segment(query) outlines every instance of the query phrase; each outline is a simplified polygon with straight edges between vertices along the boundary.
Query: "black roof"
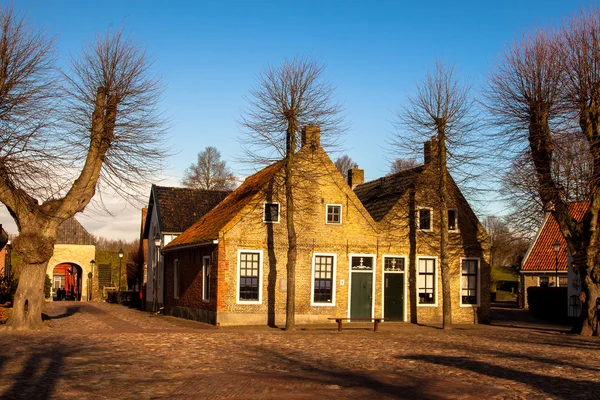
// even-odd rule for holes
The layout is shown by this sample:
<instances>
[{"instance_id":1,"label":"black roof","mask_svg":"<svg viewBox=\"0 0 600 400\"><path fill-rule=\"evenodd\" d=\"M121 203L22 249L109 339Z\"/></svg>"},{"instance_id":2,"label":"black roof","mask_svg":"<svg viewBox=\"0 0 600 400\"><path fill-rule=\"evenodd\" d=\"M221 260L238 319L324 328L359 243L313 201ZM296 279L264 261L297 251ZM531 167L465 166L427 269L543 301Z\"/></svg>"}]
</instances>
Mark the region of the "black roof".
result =
<instances>
[{"instance_id":1,"label":"black roof","mask_svg":"<svg viewBox=\"0 0 600 400\"><path fill-rule=\"evenodd\" d=\"M164 187L153 185L152 188L148 210L148 216L151 215L152 207L157 207L160 231L164 233L182 233L223 200L231 191L223 191L196 189L173 187ZM147 238L150 218L146 217L146 225L143 236Z\"/></svg>"},{"instance_id":2,"label":"black roof","mask_svg":"<svg viewBox=\"0 0 600 400\"><path fill-rule=\"evenodd\" d=\"M56 244L63 244L86 245L94 245L95 243L93 238L81 224L73 217L71 217L63 222L59 227L57 233Z\"/></svg>"},{"instance_id":3,"label":"black roof","mask_svg":"<svg viewBox=\"0 0 600 400\"><path fill-rule=\"evenodd\" d=\"M424 170L425 167L422 165L417 167L409 169L393 174L365 183L359 185L354 188L354 192L375 221L381 221L385 216L411 186L415 184L416 180Z\"/></svg>"}]
</instances>

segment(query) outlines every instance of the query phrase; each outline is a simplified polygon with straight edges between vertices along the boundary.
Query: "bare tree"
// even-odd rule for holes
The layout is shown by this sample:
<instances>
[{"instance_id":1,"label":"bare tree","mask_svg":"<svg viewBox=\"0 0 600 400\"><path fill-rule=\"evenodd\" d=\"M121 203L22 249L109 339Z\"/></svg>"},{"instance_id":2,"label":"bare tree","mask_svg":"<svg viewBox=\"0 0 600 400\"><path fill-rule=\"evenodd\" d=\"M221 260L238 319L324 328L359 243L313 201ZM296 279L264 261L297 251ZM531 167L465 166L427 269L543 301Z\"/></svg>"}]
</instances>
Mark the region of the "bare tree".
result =
<instances>
[{"instance_id":1,"label":"bare tree","mask_svg":"<svg viewBox=\"0 0 600 400\"><path fill-rule=\"evenodd\" d=\"M344 177L346 179L347 179L349 170L356 166L356 164L348 155L344 154L336 159L334 163L336 167Z\"/></svg>"},{"instance_id":2,"label":"bare tree","mask_svg":"<svg viewBox=\"0 0 600 400\"><path fill-rule=\"evenodd\" d=\"M599 231L596 226L600 210L600 50L598 42L600 35L600 11L594 10L589 13L583 12L575 16L555 31L539 30L516 41L503 55L490 77L490 87L488 95L488 106L498 127L502 128L500 139L505 149L514 154L530 154L537 182L537 193L545 210L549 210L558 223L582 282L580 297L583 305L581 323L578 329L583 335L598 335L596 302L600 294ZM574 128L587 141L591 172L589 179L589 207L581 222L569 213L569 206L564 186L556 176L557 149L560 145L560 140Z\"/></svg>"},{"instance_id":3,"label":"bare tree","mask_svg":"<svg viewBox=\"0 0 600 400\"><path fill-rule=\"evenodd\" d=\"M163 121L156 107L161 93L159 82L149 75L149 62L143 50L119 31L97 38L96 42L84 48L80 56L72 61L72 70L64 74L65 85L61 87L54 77L52 42L40 31L32 29L23 18L10 8L2 8L0 12L1 37L0 70L0 108L2 115L0 161L0 199L14 219L20 233L14 242L14 248L23 258L19 287L15 295L13 312L8 325L14 328L37 328L43 326L41 317L44 281L48 261L52 255L58 227L65 220L82 211L102 185L134 188L147 181L147 172L153 172L162 155ZM51 144L66 142L72 146L56 148ZM40 181L53 183L45 188L41 188ZM59 92L63 95L55 101L54 95Z\"/></svg>"},{"instance_id":4,"label":"bare tree","mask_svg":"<svg viewBox=\"0 0 600 400\"><path fill-rule=\"evenodd\" d=\"M221 154L215 147L209 146L202 151L198 153L197 159L197 163L194 163L187 168L182 183L185 187L209 190L220 190L224 191L231 190L236 186L236 179L227 166L225 161L221 159Z\"/></svg>"},{"instance_id":5,"label":"bare tree","mask_svg":"<svg viewBox=\"0 0 600 400\"><path fill-rule=\"evenodd\" d=\"M257 86L250 91L249 109L242 114L240 125L247 130L246 144L246 154L249 159L262 164L283 158L286 227L288 236L287 265L286 331L295 329L295 271L297 252L297 239L294 216L297 205L294 187L294 161L302 128L311 124L320 126L324 139L335 138L342 126L341 107L332 100L333 89L323 78L324 66L309 58L297 57L291 60L284 60L281 66L268 67L260 74Z\"/></svg>"},{"instance_id":6,"label":"bare tree","mask_svg":"<svg viewBox=\"0 0 600 400\"><path fill-rule=\"evenodd\" d=\"M510 212L508 220L512 229L523 237L532 237L541 225L544 217L544 206L539 195L539 186L530 152L526 153L512 160L510 169L505 173L501 180L502 190L501 198L508 204ZM578 132L567 132L563 135L555 137L554 161L552 167L552 174L556 182L563 190L563 197L567 202L588 200L589 196L589 185L592 168L588 143Z\"/></svg>"},{"instance_id":7,"label":"bare tree","mask_svg":"<svg viewBox=\"0 0 600 400\"><path fill-rule=\"evenodd\" d=\"M393 174L413 168L417 166L418 164L417 160L413 158L403 159L405 158L396 158L391 164L390 169L390 173L388 174Z\"/></svg>"},{"instance_id":8,"label":"bare tree","mask_svg":"<svg viewBox=\"0 0 600 400\"><path fill-rule=\"evenodd\" d=\"M417 87L415 96L409 96L407 106L398 113L399 127L407 130L408 134L400 130L392 142L399 148L419 142L423 142L433 138L431 155L436 169L437 185L437 196L436 200L440 223L439 247L440 251L440 267L442 274L443 320L443 329L450 329L452 325L452 316L450 274L448 246L448 203L449 199L448 166L448 159L458 158L461 144L465 142L465 138L474 130L474 121L473 102L469 95L470 87L459 80L454 74L454 68L446 66L440 63L436 63L435 70L427 73L426 77Z\"/></svg>"}]
</instances>

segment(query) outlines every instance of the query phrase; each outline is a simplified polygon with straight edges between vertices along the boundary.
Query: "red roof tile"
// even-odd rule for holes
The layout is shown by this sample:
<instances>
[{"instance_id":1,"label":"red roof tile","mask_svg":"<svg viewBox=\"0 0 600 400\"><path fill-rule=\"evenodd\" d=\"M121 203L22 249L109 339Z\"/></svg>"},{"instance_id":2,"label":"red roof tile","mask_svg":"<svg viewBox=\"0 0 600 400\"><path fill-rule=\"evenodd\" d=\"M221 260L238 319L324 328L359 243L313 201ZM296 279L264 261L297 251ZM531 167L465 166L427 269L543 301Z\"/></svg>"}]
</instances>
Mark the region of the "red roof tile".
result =
<instances>
[{"instance_id":1,"label":"red roof tile","mask_svg":"<svg viewBox=\"0 0 600 400\"><path fill-rule=\"evenodd\" d=\"M562 245L558 254L558 271L566 271L568 267L567 250L566 241L560 231L558 224L552 215L549 213L547 218L531 248L525 260L521 270L524 271L555 271L556 267L556 255L552 248L556 240ZM589 202L585 201L575 202L569 204L569 212L577 221L581 221L589 206Z\"/></svg>"},{"instance_id":2,"label":"red roof tile","mask_svg":"<svg viewBox=\"0 0 600 400\"><path fill-rule=\"evenodd\" d=\"M283 164L282 160L267 167L246 179L242 185L235 190L213 209L201 218L164 248L167 250L180 246L186 246L205 242L216 239L221 229L241 211L263 188L268 181L273 178Z\"/></svg>"}]
</instances>

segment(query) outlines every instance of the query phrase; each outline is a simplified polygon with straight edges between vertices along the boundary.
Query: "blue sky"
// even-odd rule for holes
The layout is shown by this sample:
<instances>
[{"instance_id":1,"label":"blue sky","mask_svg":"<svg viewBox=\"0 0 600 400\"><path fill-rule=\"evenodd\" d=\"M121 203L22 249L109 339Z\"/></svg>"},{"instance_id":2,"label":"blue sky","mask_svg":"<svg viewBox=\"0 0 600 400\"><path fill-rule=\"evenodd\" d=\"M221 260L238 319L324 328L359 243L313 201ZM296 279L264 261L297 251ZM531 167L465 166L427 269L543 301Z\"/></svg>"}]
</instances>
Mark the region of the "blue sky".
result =
<instances>
[{"instance_id":1,"label":"blue sky","mask_svg":"<svg viewBox=\"0 0 600 400\"><path fill-rule=\"evenodd\" d=\"M485 83L485 76L505 46L525 31L559 21L593 2L544 0L462 1L203 1L38 1L16 1L16 8L27 9L31 20L57 35L61 60L65 60L100 33L123 26L133 37L146 44L166 87L163 108L173 123L171 143L177 154L169 159L163 185L176 185L199 151L210 145L217 147L236 175L248 175L247 166L235 162L241 154L238 142L241 132L236 120L247 103L245 97L263 68L299 54L316 58L326 65L325 76L336 88L336 96L344 105L350 127L344 139L345 152L362 167L368 180L387 174L389 167L386 140L393 128L394 111L401 107L417 82L437 60L454 63L461 76L471 81L476 89ZM133 239L139 235L139 210L115 203L117 220L97 214L80 220L89 230L100 235Z\"/></svg>"}]
</instances>

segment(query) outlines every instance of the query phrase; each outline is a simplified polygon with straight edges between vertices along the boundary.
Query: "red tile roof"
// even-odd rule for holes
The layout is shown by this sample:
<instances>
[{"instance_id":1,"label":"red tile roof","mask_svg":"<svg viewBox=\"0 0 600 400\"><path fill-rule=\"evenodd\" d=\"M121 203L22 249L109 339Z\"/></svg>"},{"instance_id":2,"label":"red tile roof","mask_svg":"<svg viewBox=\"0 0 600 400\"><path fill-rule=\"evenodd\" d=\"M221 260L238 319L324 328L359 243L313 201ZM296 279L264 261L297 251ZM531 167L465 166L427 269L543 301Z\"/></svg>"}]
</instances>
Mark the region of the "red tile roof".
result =
<instances>
[{"instance_id":1,"label":"red tile roof","mask_svg":"<svg viewBox=\"0 0 600 400\"><path fill-rule=\"evenodd\" d=\"M218 238L219 231L230 221L263 189L267 182L273 178L283 165L282 160L269 166L246 179L242 185L235 190L213 209L197 221L174 240L168 244L164 249L167 250L180 246L184 246L207 242Z\"/></svg>"},{"instance_id":2,"label":"red tile roof","mask_svg":"<svg viewBox=\"0 0 600 400\"><path fill-rule=\"evenodd\" d=\"M552 215L548 215L525 259L521 271L555 271L556 267L556 255L552 248L556 240L562 245L558 254L558 271L566 271L568 267L567 250L566 241L560 231L558 224ZM581 221L589 206L589 202L584 201L574 202L569 204L569 212L577 221Z\"/></svg>"}]
</instances>

